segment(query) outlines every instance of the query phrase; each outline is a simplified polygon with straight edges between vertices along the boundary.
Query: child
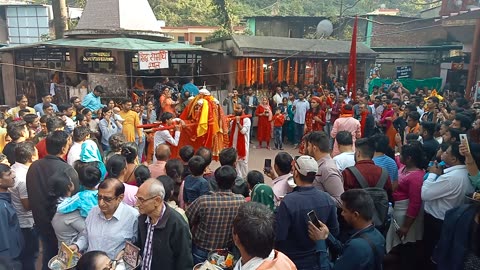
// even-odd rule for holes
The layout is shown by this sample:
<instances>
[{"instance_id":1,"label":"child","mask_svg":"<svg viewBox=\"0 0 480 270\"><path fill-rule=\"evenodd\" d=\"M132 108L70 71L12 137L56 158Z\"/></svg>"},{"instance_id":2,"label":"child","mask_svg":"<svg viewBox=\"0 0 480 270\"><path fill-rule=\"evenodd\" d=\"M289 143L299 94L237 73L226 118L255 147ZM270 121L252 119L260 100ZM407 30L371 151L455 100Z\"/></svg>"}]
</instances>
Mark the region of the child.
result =
<instances>
[{"instance_id":1,"label":"child","mask_svg":"<svg viewBox=\"0 0 480 270\"><path fill-rule=\"evenodd\" d=\"M97 192L98 194L96 187L99 183L101 179L101 173L99 169L93 165L89 165L80 168L78 172L80 182L84 189L71 197L65 198L57 207L57 212L64 214L70 213L74 211L79 210L81 216L86 218L88 214L93 207L98 205Z\"/></svg>"},{"instance_id":2,"label":"child","mask_svg":"<svg viewBox=\"0 0 480 270\"><path fill-rule=\"evenodd\" d=\"M123 123L124 121L124 120L120 115L120 114L121 111L119 107L114 107L113 110L114 118L115 120L121 122L119 123Z\"/></svg>"},{"instance_id":3,"label":"child","mask_svg":"<svg viewBox=\"0 0 480 270\"><path fill-rule=\"evenodd\" d=\"M204 158L195 154L188 162L188 166L192 174L185 178L184 187L184 196L183 198L188 207L194 200L203 195L207 194L210 190L208 182L203 176L204 171L208 165Z\"/></svg>"},{"instance_id":4,"label":"child","mask_svg":"<svg viewBox=\"0 0 480 270\"><path fill-rule=\"evenodd\" d=\"M285 121L285 115L281 113L281 108L277 107L275 113L273 117L274 127L274 136L275 150L279 149L284 151L283 147L282 136L282 131L283 125Z\"/></svg>"}]
</instances>

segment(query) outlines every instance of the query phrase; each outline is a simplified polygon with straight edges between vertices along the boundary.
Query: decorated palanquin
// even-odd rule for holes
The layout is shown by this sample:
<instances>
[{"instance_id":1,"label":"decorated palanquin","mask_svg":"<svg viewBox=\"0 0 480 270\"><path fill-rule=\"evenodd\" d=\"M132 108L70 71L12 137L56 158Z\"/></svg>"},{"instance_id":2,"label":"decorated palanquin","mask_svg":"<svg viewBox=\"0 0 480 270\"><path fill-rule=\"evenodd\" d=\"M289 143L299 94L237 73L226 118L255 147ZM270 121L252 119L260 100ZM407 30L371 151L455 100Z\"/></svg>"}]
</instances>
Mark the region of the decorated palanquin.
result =
<instances>
[{"instance_id":1,"label":"decorated palanquin","mask_svg":"<svg viewBox=\"0 0 480 270\"><path fill-rule=\"evenodd\" d=\"M223 148L228 147L229 142L228 131L229 126L227 118L223 111L222 107L219 103L206 89L201 89L199 95L190 100L190 101L182 113L179 118L185 122L185 124L182 128L179 143L177 149L172 149L172 156L178 156L178 149L186 145L190 145L197 149L203 146L212 149L213 156L214 160L218 160L218 155Z\"/></svg>"}]
</instances>

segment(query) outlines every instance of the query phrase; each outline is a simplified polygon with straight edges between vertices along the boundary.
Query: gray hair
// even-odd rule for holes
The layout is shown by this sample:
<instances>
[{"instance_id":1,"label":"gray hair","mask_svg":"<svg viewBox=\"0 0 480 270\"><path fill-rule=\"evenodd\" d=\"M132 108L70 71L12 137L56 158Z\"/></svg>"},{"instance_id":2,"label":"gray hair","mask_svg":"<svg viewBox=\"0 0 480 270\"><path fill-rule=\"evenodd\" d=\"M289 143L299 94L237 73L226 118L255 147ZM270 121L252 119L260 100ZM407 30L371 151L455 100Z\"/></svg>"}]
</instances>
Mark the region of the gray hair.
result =
<instances>
[{"instance_id":1,"label":"gray hair","mask_svg":"<svg viewBox=\"0 0 480 270\"><path fill-rule=\"evenodd\" d=\"M165 189L162 183L158 180L154 178L151 178L147 179L146 182L144 182L150 184L149 189L149 194L151 197L156 196L160 196L164 201L165 195Z\"/></svg>"}]
</instances>

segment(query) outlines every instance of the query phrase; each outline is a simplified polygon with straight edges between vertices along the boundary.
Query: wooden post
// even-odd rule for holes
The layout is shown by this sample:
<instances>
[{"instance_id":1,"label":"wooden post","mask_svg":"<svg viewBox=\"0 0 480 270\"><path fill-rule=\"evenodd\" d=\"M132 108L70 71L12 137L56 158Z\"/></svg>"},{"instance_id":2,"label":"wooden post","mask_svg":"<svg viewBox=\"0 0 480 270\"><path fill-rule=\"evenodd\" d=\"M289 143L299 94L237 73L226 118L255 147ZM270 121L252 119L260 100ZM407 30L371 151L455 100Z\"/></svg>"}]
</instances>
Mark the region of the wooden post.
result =
<instances>
[{"instance_id":1,"label":"wooden post","mask_svg":"<svg viewBox=\"0 0 480 270\"><path fill-rule=\"evenodd\" d=\"M55 32L55 37L56 39L60 39L64 37L64 32L69 29L68 28L68 14L66 4L66 0L53 0L52 3L52 7L54 18L53 20Z\"/></svg>"},{"instance_id":2,"label":"wooden post","mask_svg":"<svg viewBox=\"0 0 480 270\"><path fill-rule=\"evenodd\" d=\"M474 37L472 47L472 51L471 55L469 68L468 73L466 89L466 97L468 100L471 96L472 87L474 86L477 75L478 68L480 63L480 19L477 19L476 22L475 32L473 36Z\"/></svg>"}]
</instances>

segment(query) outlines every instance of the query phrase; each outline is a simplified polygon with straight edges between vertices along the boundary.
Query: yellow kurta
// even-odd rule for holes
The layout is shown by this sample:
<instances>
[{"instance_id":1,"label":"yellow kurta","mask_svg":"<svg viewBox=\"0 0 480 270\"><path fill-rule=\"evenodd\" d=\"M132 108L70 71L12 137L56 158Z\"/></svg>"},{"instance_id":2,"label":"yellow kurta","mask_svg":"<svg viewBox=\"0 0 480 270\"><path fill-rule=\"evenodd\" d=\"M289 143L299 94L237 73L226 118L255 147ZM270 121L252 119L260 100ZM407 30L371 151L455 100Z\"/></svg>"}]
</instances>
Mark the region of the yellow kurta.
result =
<instances>
[{"instance_id":1,"label":"yellow kurta","mask_svg":"<svg viewBox=\"0 0 480 270\"><path fill-rule=\"evenodd\" d=\"M137 128L136 128L139 124L140 126L139 116L136 112L132 111L128 111L128 112L121 111L119 114L124 120L123 124L122 133L126 136L126 140L129 142L135 142L135 135ZM140 134L139 130L137 132Z\"/></svg>"}]
</instances>

